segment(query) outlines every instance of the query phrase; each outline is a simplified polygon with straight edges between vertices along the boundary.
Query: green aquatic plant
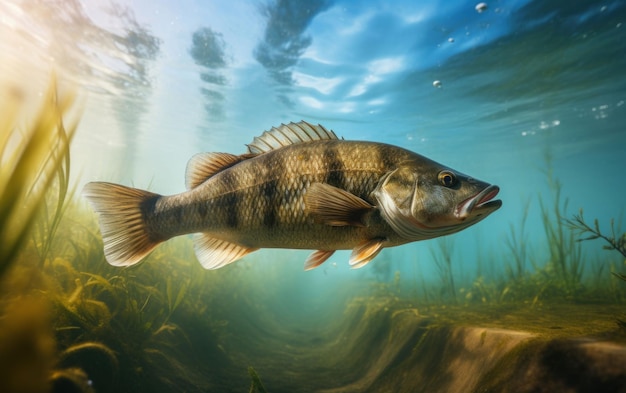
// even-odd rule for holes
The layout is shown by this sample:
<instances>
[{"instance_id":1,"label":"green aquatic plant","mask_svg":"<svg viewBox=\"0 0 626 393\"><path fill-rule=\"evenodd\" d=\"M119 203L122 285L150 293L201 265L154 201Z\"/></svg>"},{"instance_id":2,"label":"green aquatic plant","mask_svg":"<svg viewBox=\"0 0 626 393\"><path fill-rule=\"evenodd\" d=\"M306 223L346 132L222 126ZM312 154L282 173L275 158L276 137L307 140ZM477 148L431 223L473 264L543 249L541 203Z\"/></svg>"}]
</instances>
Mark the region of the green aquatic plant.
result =
<instances>
[{"instance_id":1,"label":"green aquatic plant","mask_svg":"<svg viewBox=\"0 0 626 393\"><path fill-rule=\"evenodd\" d=\"M230 364L230 359L218 343L219 336L228 333L227 324L231 314L238 314L226 300L240 276L220 271L219 279L209 280L209 274L194 260L191 239L181 237L156 249L145 263L125 270L110 266L105 261L95 218L82 204L69 200L49 254L41 270L46 280L45 293L54 306L53 323L59 348L63 351L95 343L111 350L119 360L118 389L100 389L96 391L134 391L133 386L140 386L147 391L188 392L215 390L220 382L214 369ZM90 378L94 372L88 368L86 357L74 357L75 361L70 368L85 370ZM33 261L22 260L36 266L37 254L33 252ZM244 270L236 268L231 271L236 273ZM35 244L31 242L28 248L34 249Z\"/></svg>"},{"instance_id":2,"label":"green aquatic plant","mask_svg":"<svg viewBox=\"0 0 626 393\"><path fill-rule=\"evenodd\" d=\"M510 252L514 262L507 267L509 277L514 280L522 278L526 272L528 253L528 244L526 232L526 222L528 215L530 204L530 199L527 199L523 206L521 223L518 225L510 224L510 232L506 239L505 243Z\"/></svg>"},{"instance_id":3,"label":"green aquatic plant","mask_svg":"<svg viewBox=\"0 0 626 393\"><path fill-rule=\"evenodd\" d=\"M267 393L267 391L264 386L258 374L252 366L248 367L248 373L251 379L251 385L249 391L249 393Z\"/></svg>"},{"instance_id":4,"label":"green aquatic plant","mask_svg":"<svg viewBox=\"0 0 626 393\"><path fill-rule=\"evenodd\" d=\"M70 165L70 155L67 151L55 172L55 180L41 202L39 212L39 216L35 223L33 233L33 238L39 258L39 265L42 266L50 251L61 220L67 207L66 201L74 193L74 189L69 189ZM67 142L69 149L69 140Z\"/></svg>"},{"instance_id":5,"label":"green aquatic plant","mask_svg":"<svg viewBox=\"0 0 626 393\"><path fill-rule=\"evenodd\" d=\"M454 250L454 241L449 237L442 237L437 239L438 250L431 249L431 254L436 265L442 287L441 288L441 294L445 297L449 297L455 304L457 301L452 263Z\"/></svg>"},{"instance_id":6,"label":"green aquatic plant","mask_svg":"<svg viewBox=\"0 0 626 393\"><path fill-rule=\"evenodd\" d=\"M55 177L66 176L69 165L69 145L78 123L74 120L68 128L64 124L64 118L71 109L74 102L74 96L70 94L62 96L57 95L56 82L53 78L40 110L30 125L23 128L17 126L17 115L24 105L20 94L16 92L6 94L7 98L1 110L0 123L0 277L4 275L15 259L18 253L27 240L29 232L35 221L38 211L42 205L48 189ZM60 216L53 220L51 229L57 225Z\"/></svg>"},{"instance_id":7,"label":"green aquatic plant","mask_svg":"<svg viewBox=\"0 0 626 393\"><path fill-rule=\"evenodd\" d=\"M57 257L52 263L55 273L61 277L74 276L74 284L70 284L71 280L64 280L68 286L53 294L53 298L57 307L57 329L71 335L69 342L80 342L84 340L103 340L120 348L128 345L141 347L160 330L167 327L168 311L167 302L163 293L157 287L136 282L126 274L107 276L86 272L76 271L70 263ZM122 334L119 339L115 339L114 331Z\"/></svg>"},{"instance_id":8,"label":"green aquatic plant","mask_svg":"<svg viewBox=\"0 0 626 393\"><path fill-rule=\"evenodd\" d=\"M112 392L116 390L118 381L119 371L119 363L117 354L104 344L97 342L85 342L68 347L59 354L56 369L51 378L53 386L52 391L55 392L74 391L79 392L89 392L93 391L102 392Z\"/></svg>"},{"instance_id":9,"label":"green aquatic plant","mask_svg":"<svg viewBox=\"0 0 626 393\"><path fill-rule=\"evenodd\" d=\"M50 327L52 318L49 299L33 288L41 289L48 279L31 266L30 253L27 247L31 231L49 194L49 190L55 179L68 175L69 161L69 145L76 129L78 117L65 126L74 104L74 94L59 95L55 77L44 95L38 111L31 116L25 93L17 87L1 91L3 105L0 109L0 278L2 278L0 308L0 391L15 392L47 391L55 362L55 350L56 340ZM60 213L51 225L58 225ZM21 119L24 113L26 120Z\"/></svg>"},{"instance_id":10,"label":"green aquatic plant","mask_svg":"<svg viewBox=\"0 0 626 393\"><path fill-rule=\"evenodd\" d=\"M598 239L602 239L608 244L603 246L604 249L609 250L616 250L626 258L626 233L624 233L620 236L616 235L620 232L618 224L618 230L616 231L614 219L611 219L610 225L611 229L611 235L606 235L601 232L598 219L594 219L593 227L586 223L583 214L583 209L581 208L578 214L576 214L570 219L565 219L564 222L573 230L581 234L589 233L590 235L584 238L577 239L578 242Z\"/></svg>"},{"instance_id":11,"label":"green aquatic plant","mask_svg":"<svg viewBox=\"0 0 626 393\"><path fill-rule=\"evenodd\" d=\"M544 239L530 243L526 232L526 223L530 209L530 199L525 203L519 224L510 224L510 230L505 242L508 252L504 257L505 274L499 276L477 274L471 285L463 287L465 303L495 306L502 304L518 305L523 304L533 308L547 301L558 302L565 300L603 299L608 293L601 288L590 288L585 280L584 273L585 260L579 243L574 232L564 224L563 217L567 216L568 199L562 197L562 186L559 180L554 177L548 156L548 169L545 173L550 191L550 196L538 195L539 212L543 229ZM547 256L541 257L543 250L537 244L544 244L547 249ZM617 300L620 296L612 296Z\"/></svg>"},{"instance_id":12,"label":"green aquatic plant","mask_svg":"<svg viewBox=\"0 0 626 393\"><path fill-rule=\"evenodd\" d=\"M598 239L603 239L607 244L603 246L604 249L617 251L626 258L626 233L622 233L619 237L620 228L619 230L620 225L618 223L618 229L616 230L614 218L610 220L611 235L606 235L601 232L598 218L594 219L593 227L585 221L582 207L577 214L570 219L566 219L565 222L572 230L578 232L580 235L585 234L591 234L586 237L577 239L578 242L593 240ZM618 318L616 322L620 329L626 331L626 319ZM611 273L616 277L626 282L626 275L619 272L612 271Z\"/></svg>"},{"instance_id":13,"label":"green aquatic plant","mask_svg":"<svg viewBox=\"0 0 626 393\"><path fill-rule=\"evenodd\" d=\"M55 370L49 378L50 393L63 393L67 392L80 393L95 393L96 391L92 386L93 382L83 370L79 368L69 368L67 369Z\"/></svg>"},{"instance_id":14,"label":"green aquatic plant","mask_svg":"<svg viewBox=\"0 0 626 393\"><path fill-rule=\"evenodd\" d=\"M538 269L545 274L557 277L559 281L554 283L565 291L566 296L575 296L581 288L584 268L584 263L580 245L576 240L575 234L566 227L563 223L567 210L569 200L562 198L562 183L553 177L551 170L548 170L547 175L548 184L554 196L550 206L541 197L539 200L541 217L548 247L549 257L547 265L542 269Z\"/></svg>"}]
</instances>

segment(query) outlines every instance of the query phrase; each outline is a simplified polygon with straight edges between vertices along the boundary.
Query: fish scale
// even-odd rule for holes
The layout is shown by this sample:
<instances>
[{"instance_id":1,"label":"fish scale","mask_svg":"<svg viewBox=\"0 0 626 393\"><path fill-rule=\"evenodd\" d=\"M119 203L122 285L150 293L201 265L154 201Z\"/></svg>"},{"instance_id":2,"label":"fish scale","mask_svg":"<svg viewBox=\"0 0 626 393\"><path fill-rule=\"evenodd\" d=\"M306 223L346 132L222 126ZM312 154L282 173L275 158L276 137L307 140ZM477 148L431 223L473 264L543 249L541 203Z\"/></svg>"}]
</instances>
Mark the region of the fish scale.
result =
<instances>
[{"instance_id":1,"label":"fish scale","mask_svg":"<svg viewBox=\"0 0 626 393\"><path fill-rule=\"evenodd\" d=\"M349 263L355 267L364 266L384 248L456 232L476 223L500 207L501 201L492 201L499 188L469 177L403 148L374 142L340 140L323 126L300 122L281 126L264 133L248 146L248 153L239 156L226 153L201 153L191 158L187 171L188 191L176 195L164 196L111 183L95 182L87 184L84 193L99 214L107 261L114 265L125 266L137 263L160 242L182 234L195 233L196 255L205 268L220 268L260 248L317 249L305 263L306 270L320 265L337 249L353 249Z\"/></svg>"},{"instance_id":2,"label":"fish scale","mask_svg":"<svg viewBox=\"0 0 626 393\"><path fill-rule=\"evenodd\" d=\"M172 237L183 233L196 232L210 233L215 238L244 245L251 248L262 247L312 248L330 247L340 249L351 249L358 243L357 239L367 235L377 236L382 227L389 229L383 221L373 223L369 229L348 227L339 228L317 223L305 210L304 195L309 184L316 183L326 183L337 186L368 201L382 174L393 168L385 168L382 160L373 165L371 157L379 157L384 146L368 142L340 141L312 141L275 150L245 161L214 175L190 194L185 193L163 198L161 205L154 213L155 226L166 229L160 234L164 237ZM189 206L189 219L180 222L170 211L178 211L177 206ZM276 185L270 197L264 197L263 187L273 181ZM204 217L197 213L197 206L210 202ZM266 225L265 220L272 215L272 211L277 213L271 226ZM341 176L331 176L330 173L340 167L342 172ZM334 163L328 161L328 151L333 151ZM395 154L397 160L403 160L404 154ZM277 168L269 172L267 168Z\"/></svg>"}]
</instances>

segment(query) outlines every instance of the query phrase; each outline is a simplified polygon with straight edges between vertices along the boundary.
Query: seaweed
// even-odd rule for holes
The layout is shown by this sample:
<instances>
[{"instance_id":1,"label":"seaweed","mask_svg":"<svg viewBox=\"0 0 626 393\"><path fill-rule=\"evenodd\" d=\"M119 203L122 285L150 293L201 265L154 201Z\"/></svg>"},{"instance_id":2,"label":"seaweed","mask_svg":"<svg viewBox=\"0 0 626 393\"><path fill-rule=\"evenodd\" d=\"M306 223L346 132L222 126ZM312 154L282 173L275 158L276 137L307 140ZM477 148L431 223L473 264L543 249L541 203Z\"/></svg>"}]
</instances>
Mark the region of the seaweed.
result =
<instances>
[{"instance_id":1,"label":"seaweed","mask_svg":"<svg viewBox=\"0 0 626 393\"><path fill-rule=\"evenodd\" d=\"M123 392L133 386L150 387L150 391L195 391L207 386L207 381L200 377L202 367L190 367L193 356L201 358L204 363L214 353L196 354L193 342L198 337L191 337L176 319L176 315L182 306L186 308L185 312L200 315L199 311L185 304L191 283L190 279L171 274L164 281L148 274L145 279L130 269L120 272L111 270L102 274L76 270L72 264L58 257L47 268L54 268L55 272L66 271L63 275L74 277L74 284L49 293L55 306L55 327L60 345L68 350L78 345L82 347L92 342L115 353L120 362L119 383ZM152 258L153 266L160 273L167 269L162 265L170 260L166 254L158 252ZM78 360L74 366L82 368L90 363ZM211 339L209 330L202 339ZM71 279L64 279L67 284L71 283ZM143 273L148 273L148 269L143 268ZM156 284L150 284L144 281L149 280Z\"/></svg>"},{"instance_id":2,"label":"seaweed","mask_svg":"<svg viewBox=\"0 0 626 393\"><path fill-rule=\"evenodd\" d=\"M431 247L431 254L436 265L441 284L441 293L444 298L449 297L453 303L457 302L456 290L454 280L453 267L452 267L454 248L454 242L448 237L442 237L437 239L438 251L440 252L435 252Z\"/></svg>"},{"instance_id":3,"label":"seaweed","mask_svg":"<svg viewBox=\"0 0 626 393\"><path fill-rule=\"evenodd\" d=\"M16 126L19 110L24 104L21 100L21 95L16 93L8 95L8 102L1 112L3 121L0 125L0 188L0 277L2 277L13 263L18 253L26 242L39 210L44 202L48 188L56 177L66 182L69 169L69 145L77 126L77 121L72 122L69 127L64 126L64 116L70 111L75 98L71 93L61 97L57 96L56 79L53 77L41 108L30 126L23 129ZM48 233L51 238L58 225L61 213L57 206L57 214L50 224ZM48 252L50 241L46 238L41 252Z\"/></svg>"},{"instance_id":4,"label":"seaweed","mask_svg":"<svg viewBox=\"0 0 626 393\"><path fill-rule=\"evenodd\" d=\"M523 206L521 222L517 225L510 223L510 231L505 243L511 254L514 264L512 264L507 267L509 278L513 280L520 279L523 277L526 272L526 268L528 256L528 242L525 228L530 205L530 199L527 199Z\"/></svg>"},{"instance_id":5,"label":"seaweed","mask_svg":"<svg viewBox=\"0 0 626 393\"><path fill-rule=\"evenodd\" d=\"M38 214L38 218L35 222L33 233L33 239L39 258L39 266L41 267L49 254L60 223L67 207L67 199L71 198L74 193L75 188L70 189L69 183L70 175L70 156L69 151L65 151L62 160L54 172L55 179L50 186L41 202ZM69 149L69 140L62 140L67 137L67 133L62 131L59 134L60 141L67 144L66 149ZM60 126L62 129L62 122Z\"/></svg>"},{"instance_id":6,"label":"seaweed","mask_svg":"<svg viewBox=\"0 0 626 393\"><path fill-rule=\"evenodd\" d=\"M608 244L603 246L604 249L617 251L626 258L626 233L624 233L620 236L616 235L621 232L619 223L616 231L614 218L610 220L611 235L606 235L601 232L599 222L597 218L594 221L593 227L585 221L582 207L577 215L576 213L571 219L565 219L564 222L574 231L580 234L591 234L586 237L577 239L578 242L589 241L589 240L602 239ZM617 318L616 323L621 330L626 331L626 319ZM610 271L613 275L621 280L626 282L626 275L620 272Z\"/></svg>"},{"instance_id":7,"label":"seaweed","mask_svg":"<svg viewBox=\"0 0 626 393\"><path fill-rule=\"evenodd\" d=\"M552 203L552 209L548 207L541 198L539 199L541 215L546 239L548 243L549 259L546 267L548 271L554 272L559 281L555 283L565 291L565 295L569 297L573 297L580 291L583 273L584 262L582 256L580 245L576 242L575 235L572 231L566 232L566 226L562 224L567 211L569 199L562 200L562 186L561 182L553 177L550 171L548 173L548 183L554 195Z\"/></svg>"},{"instance_id":8,"label":"seaweed","mask_svg":"<svg viewBox=\"0 0 626 393\"><path fill-rule=\"evenodd\" d=\"M66 117L73 104L73 95L58 97L54 78L32 127L24 129L15 126L20 106L19 95L4 108L8 112L2 118L0 139L0 273L2 277L0 311L0 391L7 391L68 391L134 391L139 386L148 391L203 391L220 383L217 379L205 377L215 364L228 365L230 361L215 339L220 324L208 318L196 324L199 328L189 327L190 315L202 315L215 296L211 294L227 284L207 286L205 273L191 254L189 239L178 239L161 247L150 256L150 268L115 269L106 264L94 214L83 211L84 206L76 201L70 181L70 143L77 126L77 120L67 126ZM210 314L217 317L221 309L217 308Z\"/></svg>"},{"instance_id":9,"label":"seaweed","mask_svg":"<svg viewBox=\"0 0 626 393\"><path fill-rule=\"evenodd\" d=\"M531 204L527 201L524 206L519 224L510 224L510 230L505 242L508 251L503 258L505 274L498 278L495 274L482 275L479 270L470 285L460 289L466 304L479 304L497 307L503 304L508 304L513 307L540 307L546 302L556 303L573 302L620 302L624 300L624 290L600 278L609 266L613 271L613 266L599 263L591 263L582 252L581 241L603 238L610 244L604 248L620 250L623 244L612 221L611 226L611 235L598 234L600 228L585 224L582 212L571 220L567 220L568 199L563 197L561 182L555 176L550 168L545 173L550 192L549 197L540 194L538 198L539 214L543 235L530 241L526 233L526 222ZM591 232L590 236L580 239L580 233ZM620 277L620 273L612 272L616 276Z\"/></svg>"},{"instance_id":10,"label":"seaweed","mask_svg":"<svg viewBox=\"0 0 626 393\"><path fill-rule=\"evenodd\" d=\"M57 358L55 349L56 339L50 327L53 319L49 299L39 291L47 279L36 269L28 263L19 263L30 257L26 246L48 196L50 187L57 178L59 183L67 183L69 172L69 145L78 124L78 118L65 125L74 103L74 95L70 93L59 96L56 80L53 76L37 113L24 126L18 115L26 110L28 106L20 89L16 87L2 94L6 99L1 110L0 143L0 275L2 295L0 306L0 391L22 392L46 391L52 379ZM42 259L49 249L63 212L56 206L54 217L45 231L47 236L36 246ZM60 186L58 191L63 194L67 189Z\"/></svg>"},{"instance_id":11,"label":"seaweed","mask_svg":"<svg viewBox=\"0 0 626 393\"><path fill-rule=\"evenodd\" d=\"M620 232L618 224L617 232L615 226L615 220L611 219L610 223L611 231L611 235L606 235L601 232L598 219L594 219L594 223L593 227L586 223L583 214L583 209L581 208L578 214L576 214L570 219L564 219L564 222L573 230L581 234L589 233L590 235L586 237L577 239L578 242L598 239L602 239L609 244L602 247L607 250L616 250L626 258L626 232L619 236L616 234Z\"/></svg>"},{"instance_id":12,"label":"seaweed","mask_svg":"<svg viewBox=\"0 0 626 393\"><path fill-rule=\"evenodd\" d=\"M36 184L29 183L29 193L44 192L33 209L32 225L24 233L14 253L3 270L0 304L0 391L14 391L15 375L26 375L45 392L50 385L54 391L72 390L83 392L143 391L166 392L230 391L250 382L250 392L267 392L257 372L250 366L247 379L238 366L263 361L270 384L277 390L289 385L280 363L312 361L310 375L298 374L322 387L329 375L345 381L361 376L362 365L354 354L368 355L397 341L400 333L385 334L393 318L407 320L423 317L422 311L450 323L464 319L469 306L476 306L483 320L498 321L517 308L527 307L529 316L547 304L580 299L600 288L584 288L580 245L562 222L568 204L561 196L560 182L552 180L553 199L540 199L545 238L531 244L524 225L531 202L525 204L522 222L511 226L502 275L484 275L477 269L476 278L463 288L465 282L453 276L456 261L453 239L440 239L431 250L441 281L427 285L423 276L418 276L424 295L419 298L429 306L416 310L417 290L402 291L400 271L391 276L392 264L385 264L375 271L377 285L367 287L368 298L351 298L343 318L329 326L286 325L272 304L265 304L254 295L275 290L245 261L217 272L206 271L197 263L189 237L174 238L158 247L142 265L122 269L109 266L104 259L96 219L74 195L69 180L70 169L69 146L74 127L64 127L59 112L48 140L65 146L47 160L56 163L54 167L35 165L31 168L48 168ZM4 218L25 212L15 202ZM492 253L488 255L492 273L501 261ZM542 261L538 256L544 243L548 244L547 258ZM57 112L64 108L57 99L47 99ZM624 297L602 298L606 302L622 302ZM342 358L330 353L341 345ZM272 275L285 273L276 263ZM340 333L349 332L349 347ZM12 175L3 165L0 175ZM26 131L18 143L27 143ZM9 162L6 148L2 162ZM304 330L297 334L289 330Z\"/></svg>"},{"instance_id":13,"label":"seaweed","mask_svg":"<svg viewBox=\"0 0 626 393\"><path fill-rule=\"evenodd\" d=\"M252 366L248 367L248 373L251 379L251 385L249 391L249 393L267 393L267 391L264 386L258 374Z\"/></svg>"}]
</instances>

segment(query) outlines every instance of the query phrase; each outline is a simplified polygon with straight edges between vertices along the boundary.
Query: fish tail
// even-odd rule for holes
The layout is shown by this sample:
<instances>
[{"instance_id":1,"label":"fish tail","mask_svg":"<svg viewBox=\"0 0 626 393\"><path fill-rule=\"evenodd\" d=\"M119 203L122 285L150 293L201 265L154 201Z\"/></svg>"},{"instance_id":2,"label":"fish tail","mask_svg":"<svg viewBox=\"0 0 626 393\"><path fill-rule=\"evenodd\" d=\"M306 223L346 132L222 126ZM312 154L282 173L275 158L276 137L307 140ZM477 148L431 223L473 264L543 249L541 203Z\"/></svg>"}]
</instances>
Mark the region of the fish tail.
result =
<instances>
[{"instance_id":1,"label":"fish tail","mask_svg":"<svg viewBox=\"0 0 626 393\"><path fill-rule=\"evenodd\" d=\"M142 190L105 182L91 182L85 186L82 193L88 200L99 215L100 228L103 240L105 257L110 264L116 266L130 266L139 262L149 254L164 239L155 237L150 231L145 219L145 208L154 203L161 195Z\"/></svg>"}]
</instances>

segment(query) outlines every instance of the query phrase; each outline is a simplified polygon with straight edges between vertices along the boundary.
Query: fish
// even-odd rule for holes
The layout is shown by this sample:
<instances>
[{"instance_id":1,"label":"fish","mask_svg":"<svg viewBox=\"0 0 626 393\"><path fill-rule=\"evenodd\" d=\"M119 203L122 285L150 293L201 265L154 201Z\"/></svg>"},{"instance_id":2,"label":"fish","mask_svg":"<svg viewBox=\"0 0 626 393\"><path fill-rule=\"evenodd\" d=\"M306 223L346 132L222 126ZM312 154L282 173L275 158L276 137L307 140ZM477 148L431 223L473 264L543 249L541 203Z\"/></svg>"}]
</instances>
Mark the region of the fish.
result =
<instances>
[{"instance_id":1,"label":"fish","mask_svg":"<svg viewBox=\"0 0 626 393\"><path fill-rule=\"evenodd\" d=\"M305 261L305 270L316 268L330 258L336 250L352 250L349 260L351 268L364 267L385 248L456 233L482 220L501 207L503 201L494 199L500 188L466 175L404 148L379 142L345 140L323 126L302 121L273 127L252 140L244 154L205 152L196 154L189 160L185 174L186 191L168 196L108 182L91 182L85 185L83 194L98 215L106 260L114 266L130 266L140 262L160 243L177 236L193 234L196 257L205 269L217 269L228 265L261 248L300 249L315 250Z\"/></svg>"}]
</instances>

